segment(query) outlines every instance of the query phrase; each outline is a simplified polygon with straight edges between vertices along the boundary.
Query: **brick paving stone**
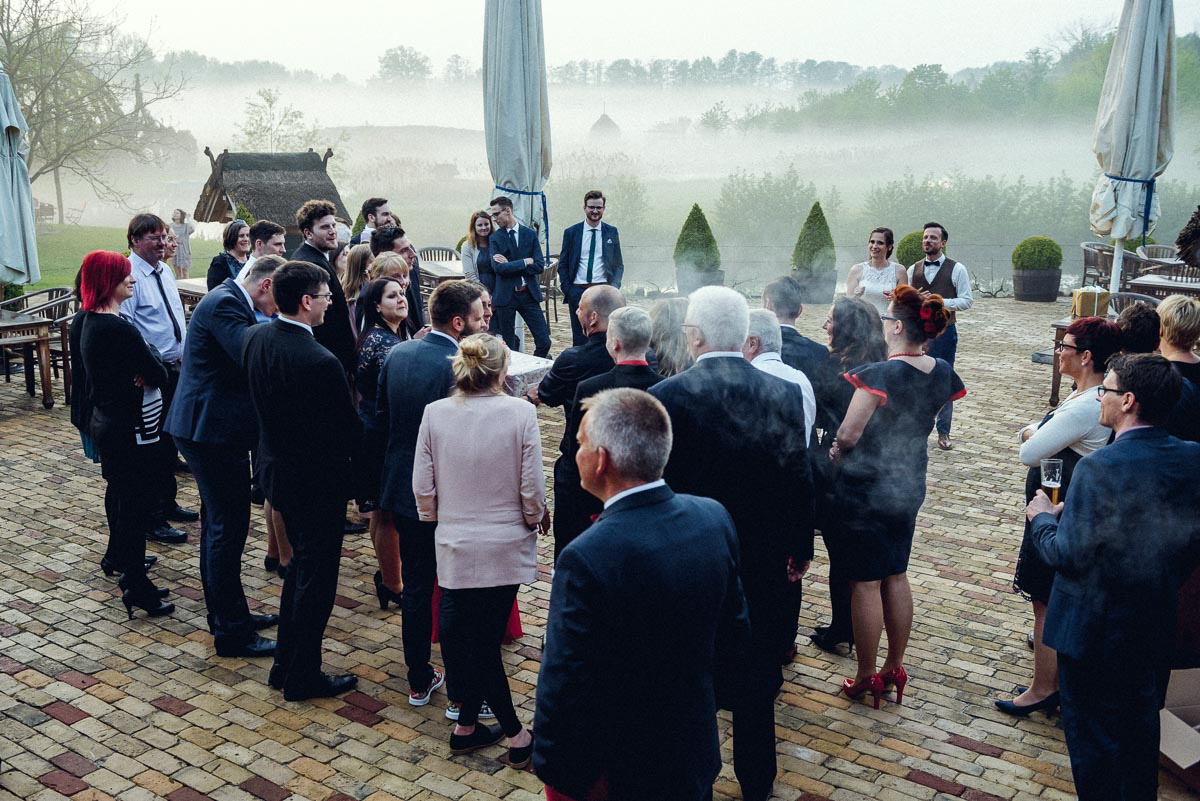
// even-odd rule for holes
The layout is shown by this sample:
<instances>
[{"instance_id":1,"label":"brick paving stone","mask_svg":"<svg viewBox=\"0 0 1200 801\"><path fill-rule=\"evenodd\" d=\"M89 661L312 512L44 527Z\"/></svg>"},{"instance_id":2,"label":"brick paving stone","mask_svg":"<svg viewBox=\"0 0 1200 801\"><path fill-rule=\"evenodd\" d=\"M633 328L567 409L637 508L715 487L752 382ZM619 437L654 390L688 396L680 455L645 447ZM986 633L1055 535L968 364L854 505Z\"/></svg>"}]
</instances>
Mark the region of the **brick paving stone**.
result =
<instances>
[{"instance_id":1,"label":"brick paving stone","mask_svg":"<svg viewBox=\"0 0 1200 801\"><path fill-rule=\"evenodd\" d=\"M541 797L542 785L532 774L500 767L500 747L461 757L450 756L442 692L425 708L408 707L399 612L379 610L373 595L374 554L367 534L346 537L335 607L325 637L325 669L360 676L359 690L339 698L292 705L265 684L269 663L215 657L198 576L196 523L187 545L147 547L160 558L152 576L172 591L175 615L126 621L114 583L96 569L108 541L98 468L83 458L65 405L44 410L18 383L0 384L0 727L1 801L59 799L90 801L111 797L127 801L245 801L292 797L317 801L442 799L523 801ZM1023 639L1033 620L1028 603L1009 590L1021 536L1024 471L1016 458L1015 430L1045 414L1050 368L1030 363L1029 354L1051 342L1050 322L1068 313L1065 303L1037 304L981 298L961 322L957 369L971 393L955 407L955 451L930 451L927 499L919 517L910 568L916 615L906 663L912 679L902 707L887 699L879 712L839 694L839 680L854 673L855 659L819 652L804 635L828 618L828 564L821 540L807 581L797 658L787 667L775 718L780 766L773 798L809 801L879 798L883 801L1052 801L1074 797L1070 771L1058 718L1007 719L992 704L1031 676L1031 657ZM531 721L549 594L552 539L538 542L539 578L517 597L526 636L503 651L519 717ZM265 549L262 513L255 507L242 577L251 608L276 611L282 584L260 568ZM563 426L561 410L538 408L548 485ZM731 732L727 713L718 720L723 764L714 799L740 798L731 768ZM809 309L799 322L801 332L823 343L822 311ZM1166 800L1197 797L1164 771L1159 794ZM193 478L179 475L179 503L199 508ZM564 307L552 328L558 353L569 335Z\"/></svg>"}]
</instances>

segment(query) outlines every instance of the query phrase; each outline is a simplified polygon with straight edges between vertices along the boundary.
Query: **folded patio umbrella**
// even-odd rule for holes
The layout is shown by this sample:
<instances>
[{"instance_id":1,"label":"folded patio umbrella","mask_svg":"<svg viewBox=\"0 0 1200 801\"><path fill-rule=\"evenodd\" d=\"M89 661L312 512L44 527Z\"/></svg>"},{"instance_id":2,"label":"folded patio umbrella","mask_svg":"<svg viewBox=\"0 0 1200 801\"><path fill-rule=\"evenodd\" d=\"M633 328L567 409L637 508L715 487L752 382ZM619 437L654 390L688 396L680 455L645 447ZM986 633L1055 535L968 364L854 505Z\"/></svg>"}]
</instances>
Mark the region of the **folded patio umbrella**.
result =
<instances>
[{"instance_id":1,"label":"folded patio umbrella","mask_svg":"<svg viewBox=\"0 0 1200 801\"><path fill-rule=\"evenodd\" d=\"M29 128L17 102L10 79L0 65L0 125L4 129L0 138L0 284L35 284L41 279L36 246L32 195L27 164L28 146L24 136Z\"/></svg>"}]
</instances>

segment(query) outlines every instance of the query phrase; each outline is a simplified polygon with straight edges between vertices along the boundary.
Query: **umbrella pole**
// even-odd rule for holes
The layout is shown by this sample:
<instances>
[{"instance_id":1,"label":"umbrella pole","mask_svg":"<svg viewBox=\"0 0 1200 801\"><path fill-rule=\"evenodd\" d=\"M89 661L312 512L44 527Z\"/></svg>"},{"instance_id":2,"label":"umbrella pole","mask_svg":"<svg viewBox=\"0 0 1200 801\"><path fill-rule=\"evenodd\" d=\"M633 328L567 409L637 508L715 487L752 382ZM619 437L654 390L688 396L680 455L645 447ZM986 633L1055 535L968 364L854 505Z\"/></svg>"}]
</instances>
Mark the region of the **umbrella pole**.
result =
<instances>
[{"instance_id":1,"label":"umbrella pole","mask_svg":"<svg viewBox=\"0 0 1200 801\"><path fill-rule=\"evenodd\" d=\"M1115 242L1112 267L1109 290L1110 294L1115 294L1120 291L1124 252L1125 252L1125 238L1118 238Z\"/></svg>"}]
</instances>

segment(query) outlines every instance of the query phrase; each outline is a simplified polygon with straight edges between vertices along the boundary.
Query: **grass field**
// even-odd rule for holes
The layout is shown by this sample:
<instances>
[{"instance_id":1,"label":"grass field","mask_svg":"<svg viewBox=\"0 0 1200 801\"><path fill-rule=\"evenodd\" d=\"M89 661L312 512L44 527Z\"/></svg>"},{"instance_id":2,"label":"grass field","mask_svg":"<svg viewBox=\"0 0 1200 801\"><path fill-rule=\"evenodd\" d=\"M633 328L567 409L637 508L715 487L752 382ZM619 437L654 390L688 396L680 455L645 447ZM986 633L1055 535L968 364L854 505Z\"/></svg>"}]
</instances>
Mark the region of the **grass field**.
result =
<instances>
[{"instance_id":1,"label":"grass field","mask_svg":"<svg viewBox=\"0 0 1200 801\"><path fill-rule=\"evenodd\" d=\"M72 285L84 255L94 250L110 250L124 253L128 248L125 238L125 230L121 228L93 227L72 225L43 225L38 228L37 241L41 278L34 288ZM209 262L220 248L220 242L192 238L191 243L193 258L192 275L205 275Z\"/></svg>"}]
</instances>

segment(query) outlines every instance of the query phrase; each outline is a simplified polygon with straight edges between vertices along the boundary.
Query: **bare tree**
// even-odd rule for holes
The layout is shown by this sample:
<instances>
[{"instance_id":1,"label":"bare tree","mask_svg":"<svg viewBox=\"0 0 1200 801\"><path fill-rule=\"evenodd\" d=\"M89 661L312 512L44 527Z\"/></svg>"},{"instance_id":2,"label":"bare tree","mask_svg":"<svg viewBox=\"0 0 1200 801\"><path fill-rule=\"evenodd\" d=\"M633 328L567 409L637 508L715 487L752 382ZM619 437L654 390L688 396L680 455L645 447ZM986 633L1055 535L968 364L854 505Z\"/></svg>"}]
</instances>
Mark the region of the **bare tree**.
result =
<instances>
[{"instance_id":1,"label":"bare tree","mask_svg":"<svg viewBox=\"0 0 1200 801\"><path fill-rule=\"evenodd\" d=\"M150 108L177 95L183 85L168 70L164 78L143 85L138 75L139 68L154 61L148 42L121 33L122 18L92 15L78 0L4 0L0 5L0 59L10 77L29 128L31 182L50 174L54 179L60 223L63 219L61 172L73 174L87 182L100 198L124 205L127 197L102 171L108 156L123 154L146 163L161 156L162 141L175 135L152 118Z\"/></svg>"},{"instance_id":2,"label":"bare tree","mask_svg":"<svg viewBox=\"0 0 1200 801\"><path fill-rule=\"evenodd\" d=\"M318 131L315 125L307 126L304 114L290 105L282 105L280 91L264 88L257 91L254 98L246 102L245 118L240 127L241 135L237 140L237 145L251 151L272 153L290 151L301 151L315 146Z\"/></svg>"}]
</instances>

